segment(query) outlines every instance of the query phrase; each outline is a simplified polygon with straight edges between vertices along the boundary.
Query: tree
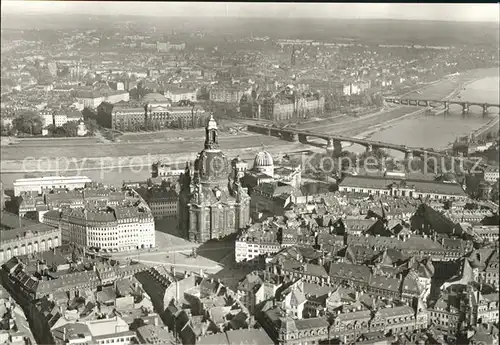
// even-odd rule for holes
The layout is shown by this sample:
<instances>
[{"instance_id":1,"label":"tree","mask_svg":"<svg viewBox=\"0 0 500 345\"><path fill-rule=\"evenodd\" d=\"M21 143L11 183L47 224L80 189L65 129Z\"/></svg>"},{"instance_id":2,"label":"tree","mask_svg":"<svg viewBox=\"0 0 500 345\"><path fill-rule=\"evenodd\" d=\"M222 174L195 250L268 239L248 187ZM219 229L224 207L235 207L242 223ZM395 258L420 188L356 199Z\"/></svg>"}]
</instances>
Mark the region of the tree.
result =
<instances>
[{"instance_id":1,"label":"tree","mask_svg":"<svg viewBox=\"0 0 500 345\"><path fill-rule=\"evenodd\" d=\"M371 96L365 93L362 96L361 102L363 106L369 106L373 104L373 101Z\"/></svg>"},{"instance_id":2,"label":"tree","mask_svg":"<svg viewBox=\"0 0 500 345\"><path fill-rule=\"evenodd\" d=\"M22 133L33 134L41 134L42 129L43 125L43 121L39 114L32 111L24 111L17 116L13 121L13 127L18 131Z\"/></svg>"},{"instance_id":3,"label":"tree","mask_svg":"<svg viewBox=\"0 0 500 345\"><path fill-rule=\"evenodd\" d=\"M93 136L97 128L93 121L89 120L88 121L84 121L85 126L87 130L87 135L92 136Z\"/></svg>"},{"instance_id":4,"label":"tree","mask_svg":"<svg viewBox=\"0 0 500 345\"><path fill-rule=\"evenodd\" d=\"M49 135L53 136L56 131L56 126L53 124L51 124L46 127L46 128L49 134Z\"/></svg>"},{"instance_id":5,"label":"tree","mask_svg":"<svg viewBox=\"0 0 500 345\"><path fill-rule=\"evenodd\" d=\"M78 262L80 254L79 256L80 253L79 253L77 248L74 248L71 254L72 262Z\"/></svg>"},{"instance_id":6,"label":"tree","mask_svg":"<svg viewBox=\"0 0 500 345\"><path fill-rule=\"evenodd\" d=\"M74 137L78 135L78 129L79 123L76 121L71 121L64 124L63 124L62 128L66 136L70 137Z\"/></svg>"},{"instance_id":7,"label":"tree","mask_svg":"<svg viewBox=\"0 0 500 345\"><path fill-rule=\"evenodd\" d=\"M12 128L10 127L12 127L10 123L0 123L0 131L1 135L9 135L10 132Z\"/></svg>"},{"instance_id":8,"label":"tree","mask_svg":"<svg viewBox=\"0 0 500 345\"><path fill-rule=\"evenodd\" d=\"M372 103L377 106L382 106L384 101L383 98L380 93L375 93L377 94L372 95Z\"/></svg>"}]
</instances>

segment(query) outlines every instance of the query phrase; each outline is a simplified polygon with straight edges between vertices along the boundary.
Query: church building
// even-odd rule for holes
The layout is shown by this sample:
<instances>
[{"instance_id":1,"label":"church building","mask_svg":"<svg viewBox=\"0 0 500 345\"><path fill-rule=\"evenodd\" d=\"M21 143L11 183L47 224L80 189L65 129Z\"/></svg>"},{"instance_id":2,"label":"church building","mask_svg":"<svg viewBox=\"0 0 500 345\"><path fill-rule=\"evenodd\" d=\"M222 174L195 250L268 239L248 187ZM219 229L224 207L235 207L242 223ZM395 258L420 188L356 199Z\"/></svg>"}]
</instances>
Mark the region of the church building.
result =
<instances>
[{"instance_id":1,"label":"church building","mask_svg":"<svg viewBox=\"0 0 500 345\"><path fill-rule=\"evenodd\" d=\"M207 124L206 129L204 149L198 155L193 165L188 163L184 172L180 178L181 189L179 199L179 228L182 234L191 241L201 243L214 239L223 238L248 225L250 221L250 198L246 189L241 186L238 176L238 172L232 169L229 160L219 147L217 122L211 117Z\"/></svg>"}]
</instances>

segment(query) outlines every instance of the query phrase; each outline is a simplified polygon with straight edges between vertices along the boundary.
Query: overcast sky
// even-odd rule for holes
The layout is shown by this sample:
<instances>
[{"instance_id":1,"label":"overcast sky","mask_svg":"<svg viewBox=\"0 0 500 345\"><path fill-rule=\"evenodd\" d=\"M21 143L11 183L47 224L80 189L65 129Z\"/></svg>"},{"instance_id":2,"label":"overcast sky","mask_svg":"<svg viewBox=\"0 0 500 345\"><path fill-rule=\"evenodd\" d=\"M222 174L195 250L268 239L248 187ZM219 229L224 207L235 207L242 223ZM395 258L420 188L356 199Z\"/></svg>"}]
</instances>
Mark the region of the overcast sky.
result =
<instances>
[{"instance_id":1,"label":"overcast sky","mask_svg":"<svg viewBox=\"0 0 500 345\"><path fill-rule=\"evenodd\" d=\"M107 14L166 16L214 17L219 16L242 17L293 17L312 18L316 17L339 18L384 19L435 20L462 21L499 22L500 4L427 4L367 3L363 4L349 3L262 3L183 2L141 2L110 2L90 1L86 2L58 1L12 1L1 0L1 13L62 13Z\"/></svg>"}]
</instances>

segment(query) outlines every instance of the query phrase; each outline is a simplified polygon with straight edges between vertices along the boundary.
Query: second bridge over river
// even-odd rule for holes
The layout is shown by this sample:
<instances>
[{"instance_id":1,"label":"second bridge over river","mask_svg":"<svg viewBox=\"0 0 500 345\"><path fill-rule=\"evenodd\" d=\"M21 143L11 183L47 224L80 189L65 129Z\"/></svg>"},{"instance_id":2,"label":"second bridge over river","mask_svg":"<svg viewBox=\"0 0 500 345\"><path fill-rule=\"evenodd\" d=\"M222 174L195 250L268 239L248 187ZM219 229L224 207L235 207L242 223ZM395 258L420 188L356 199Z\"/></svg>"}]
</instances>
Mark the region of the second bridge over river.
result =
<instances>
[{"instance_id":1,"label":"second bridge over river","mask_svg":"<svg viewBox=\"0 0 500 345\"><path fill-rule=\"evenodd\" d=\"M399 105L416 106L424 107L429 108L437 108L442 107L447 113L449 110L451 105L457 105L462 107L462 113L465 114L469 113L470 107L480 107L484 115L488 114L490 108L496 107L500 110L500 104L486 103L477 102L461 101L440 100L418 99L407 98L387 97L383 99L386 103L390 103Z\"/></svg>"}]
</instances>

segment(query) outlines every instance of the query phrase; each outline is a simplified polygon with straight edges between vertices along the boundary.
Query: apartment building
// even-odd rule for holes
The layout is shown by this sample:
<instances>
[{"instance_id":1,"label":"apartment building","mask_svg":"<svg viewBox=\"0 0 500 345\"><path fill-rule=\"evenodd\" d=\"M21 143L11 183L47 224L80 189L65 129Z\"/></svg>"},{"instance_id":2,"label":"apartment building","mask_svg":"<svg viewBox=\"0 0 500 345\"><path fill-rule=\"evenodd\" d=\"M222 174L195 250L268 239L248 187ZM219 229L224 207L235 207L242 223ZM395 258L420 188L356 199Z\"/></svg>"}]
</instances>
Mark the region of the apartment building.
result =
<instances>
[{"instance_id":1,"label":"apartment building","mask_svg":"<svg viewBox=\"0 0 500 345\"><path fill-rule=\"evenodd\" d=\"M44 222L54 224L58 222L61 228L62 238L64 242L72 242L90 248L96 248L103 252L110 252L127 251L137 249L151 248L155 247L155 228L153 215L147 207L119 206L107 206L100 208L95 208L89 207L70 209L66 208L61 211L50 211L44 214Z\"/></svg>"}]
</instances>

